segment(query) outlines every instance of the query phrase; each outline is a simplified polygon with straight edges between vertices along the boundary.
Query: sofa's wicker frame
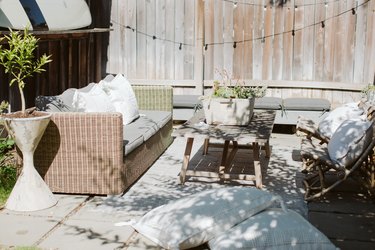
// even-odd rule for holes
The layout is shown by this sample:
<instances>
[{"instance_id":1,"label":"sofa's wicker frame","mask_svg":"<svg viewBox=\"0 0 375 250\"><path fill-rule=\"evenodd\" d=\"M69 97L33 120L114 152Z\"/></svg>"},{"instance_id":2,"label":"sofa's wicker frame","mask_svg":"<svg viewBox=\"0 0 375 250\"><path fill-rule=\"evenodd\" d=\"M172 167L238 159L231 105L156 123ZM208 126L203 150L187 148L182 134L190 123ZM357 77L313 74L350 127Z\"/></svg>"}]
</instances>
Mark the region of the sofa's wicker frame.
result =
<instances>
[{"instance_id":1,"label":"sofa's wicker frame","mask_svg":"<svg viewBox=\"0 0 375 250\"><path fill-rule=\"evenodd\" d=\"M165 150L172 141L172 118L158 132L129 154L124 156L123 132L122 117L120 113L72 113L62 112L53 114L50 123L35 153L35 166L53 192L87 194L121 194L131 186L152 164ZM157 110L172 111L172 88L167 86L133 86L137 97L139 108L145 110Z\"/></svg>"}]
</instances>

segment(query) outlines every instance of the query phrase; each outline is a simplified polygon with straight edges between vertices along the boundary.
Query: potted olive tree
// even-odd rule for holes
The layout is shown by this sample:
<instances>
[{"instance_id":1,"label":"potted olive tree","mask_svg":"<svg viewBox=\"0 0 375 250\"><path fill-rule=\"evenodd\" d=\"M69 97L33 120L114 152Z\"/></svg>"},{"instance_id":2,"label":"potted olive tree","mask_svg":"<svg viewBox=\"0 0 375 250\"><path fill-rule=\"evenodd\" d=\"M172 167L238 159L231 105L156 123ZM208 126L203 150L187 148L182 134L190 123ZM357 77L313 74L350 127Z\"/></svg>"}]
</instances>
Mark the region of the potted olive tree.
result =
<instances>
[{"instance_id":1,"label":"potted olive tree","mask_svg":"<svg viewBox=\"0 0 375 250\"><path fill-rule=\"evenodd\" d=\"M222 81L215 81L213 87L211 95L201 97L207 124L236 125L245 126L250 124L253 113L255 98L259 98L264 96L268 86L246 86L244 81L237 80L233 80L229 75L226 70L218 72L221 75Z\"/></svg>"},{"instance_id":2,"label":"potted olive tree","mask_svg":"<svg viewBox=\"0 0 375 250\"><path fill-rule=\"evenodd\" d=\"M25 79L31 77L36 73L40 73L44 71L43 66L51 61L50 56L44 55L39 58L35 58L34 54L37 47L38 39L25 29L23 32L10 30L9 34L4 36L1 40L5 40L6 48L0 48L0 63L4 68L6 73L11 74L10 86L16 84L20 94L22 108L21 111L1 115L8 133L13 137L18 148L22 151L23 163L22 171L7 201L6 208L11 210L22 211L34 211L50 207L56 204L56 200L50 190L34 167L33 158L33 154L50 120L50 114L42 112L30 111L26 110L24 91L25 83Z\"/></svg>"}]
</instances>

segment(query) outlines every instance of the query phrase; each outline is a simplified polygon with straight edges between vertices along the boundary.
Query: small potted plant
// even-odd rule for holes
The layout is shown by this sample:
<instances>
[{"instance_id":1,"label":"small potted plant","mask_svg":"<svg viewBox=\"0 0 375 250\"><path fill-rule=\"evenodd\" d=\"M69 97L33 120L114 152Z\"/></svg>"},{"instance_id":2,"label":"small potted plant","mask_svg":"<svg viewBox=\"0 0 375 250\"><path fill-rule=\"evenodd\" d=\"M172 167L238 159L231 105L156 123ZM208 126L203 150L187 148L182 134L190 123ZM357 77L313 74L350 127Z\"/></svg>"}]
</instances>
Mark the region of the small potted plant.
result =
<instances>
[{"instance_id":1,"label":"small potted plant","mask_svg":"<svg viewBox=\"0 0 375 250\"><path fill-rule=\"evenodd\" d=\"M7 201L6 207L11 210L20 211L34 211L50 207L57 203L52 193L39 174L35 169L33 161L33 154L50 120L51 114L43 112L30 111L26 110L25 99L23 91L26 83L25 79L31 77L36 73L40 73L44 71L43 66L52 61L49 56L44 54L37 60L34 56L38 41L36 37L29 33L27 27L23 32L10 30L10 33L2 38L7 43L7 48L0 48L0 63L4 68L6 73L10 74L12 78L9 84L11 86L16 83L20 93L22 110L17 112L0 115L8 132L14 139L18 148L22 151L23 163L22 171Z\"/></svg>"},{"instance_id":2,"label":"small potted plant","mask_svg":"<svg viewBox=\"0 0 375 250\"><path fill-rule=\"evenodd\" d=\"M225 70L217 72L221 75L222 81L216 81L214 82L211 95L202 97L203 108L205 113L206 121L209 124L236 125L245 126L250 123L253 113L255 98L259 98L265 96L267 88L267 86L246 86L245 81L233 80Z\"/></svg>"}]
</instances>

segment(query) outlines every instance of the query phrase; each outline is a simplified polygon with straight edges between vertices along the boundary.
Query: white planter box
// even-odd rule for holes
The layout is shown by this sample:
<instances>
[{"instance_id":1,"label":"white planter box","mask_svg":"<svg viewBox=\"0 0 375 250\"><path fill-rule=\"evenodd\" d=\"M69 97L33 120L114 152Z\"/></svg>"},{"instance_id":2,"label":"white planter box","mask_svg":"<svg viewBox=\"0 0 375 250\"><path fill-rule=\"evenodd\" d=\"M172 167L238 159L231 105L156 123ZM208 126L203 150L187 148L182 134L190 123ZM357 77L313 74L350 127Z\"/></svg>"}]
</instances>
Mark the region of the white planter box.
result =
<instances>
[{"instance_id":1,"label":"white planter box","mask_svg":"<svg viewBox=\"0 0 375 250\"><path fill-rule=\"evenodd\" d=\"M245 126L249 124L251 120L253 113L255 98L245 99L236 99L214 98L207 98L202 100L206 121L209 124L235 125Z\"/></svg>"}]
</instances>

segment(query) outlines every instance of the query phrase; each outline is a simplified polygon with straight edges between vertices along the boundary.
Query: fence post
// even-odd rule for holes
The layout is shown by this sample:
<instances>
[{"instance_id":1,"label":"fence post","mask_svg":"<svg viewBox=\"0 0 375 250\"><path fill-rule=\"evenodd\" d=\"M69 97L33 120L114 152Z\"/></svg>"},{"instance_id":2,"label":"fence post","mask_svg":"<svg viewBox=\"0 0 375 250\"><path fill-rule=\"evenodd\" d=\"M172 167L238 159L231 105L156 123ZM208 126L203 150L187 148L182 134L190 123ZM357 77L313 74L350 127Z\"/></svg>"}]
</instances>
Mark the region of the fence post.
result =
<instances>
[{"instance_id":1,"label":"fence post","mask_svg":"<svg viewBox=\"0 0 375 250\"><path fill-rule=\"evenodd\" d=\"M195 53L194 61L194 77L196 93L201 94L203 94L204 88L203 83L204 85L204 62L203 58L204 36L204 0L197 0L196 8L195 23Z\"/></svg>"}]
</instances>

